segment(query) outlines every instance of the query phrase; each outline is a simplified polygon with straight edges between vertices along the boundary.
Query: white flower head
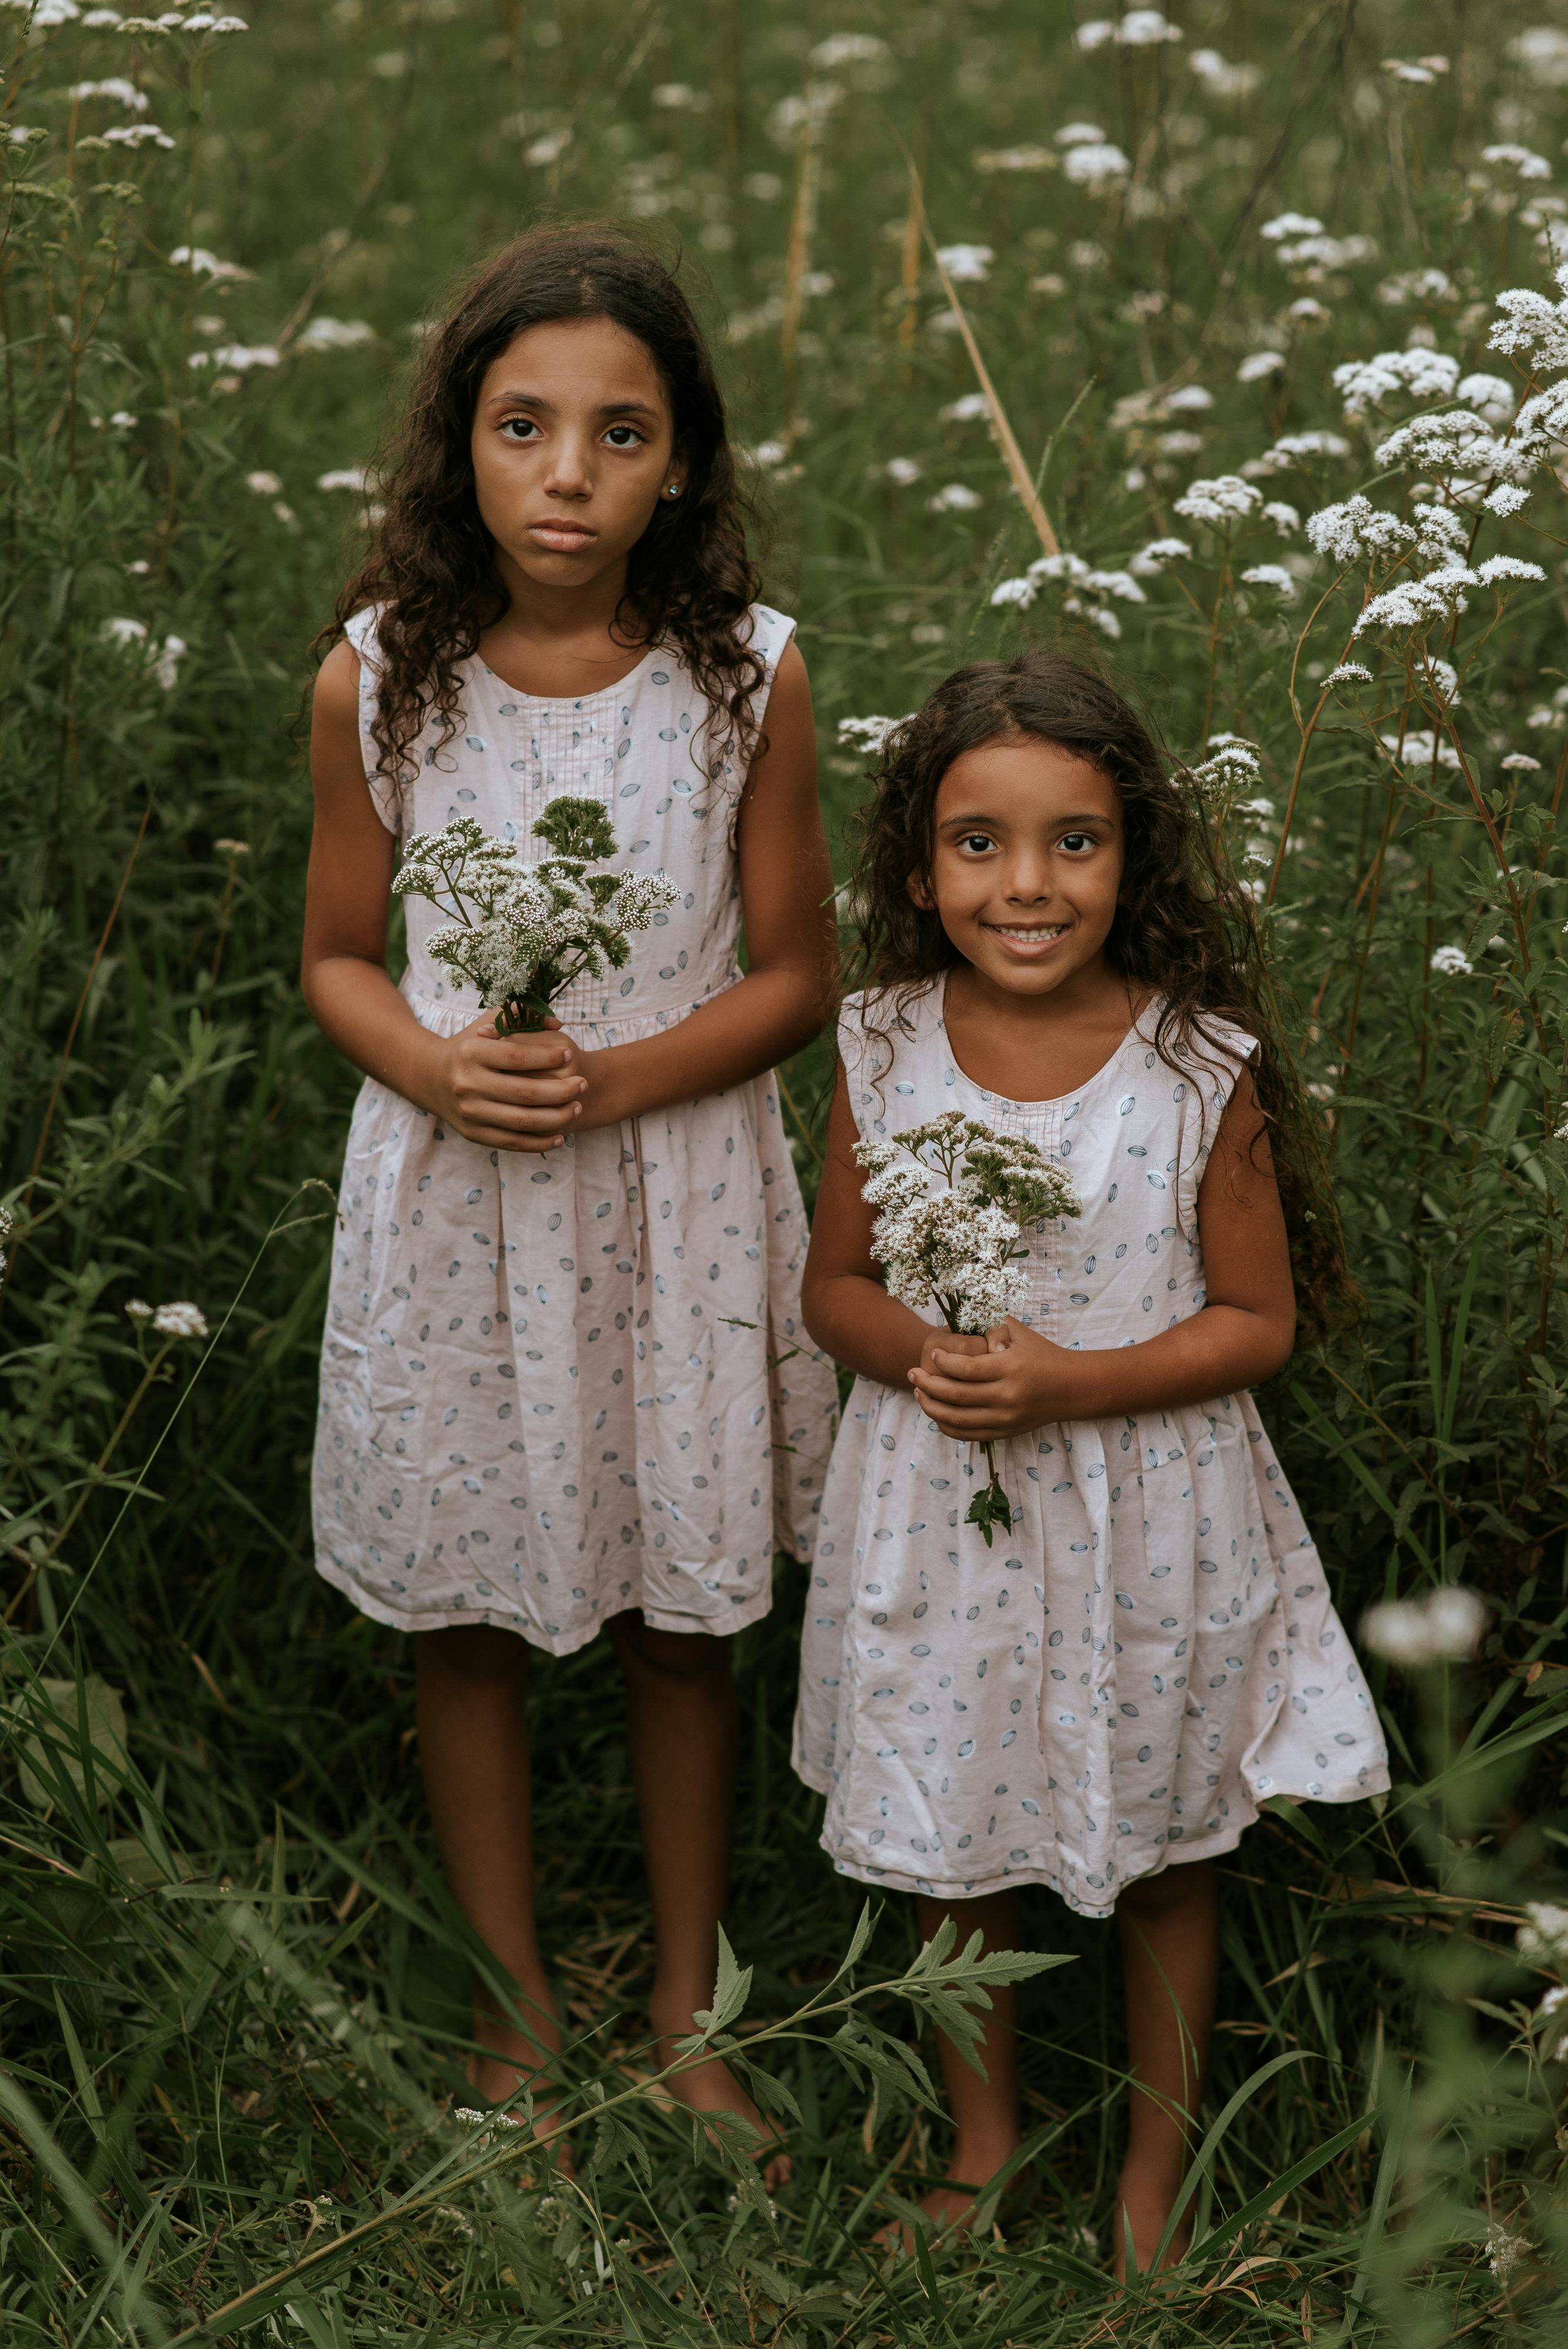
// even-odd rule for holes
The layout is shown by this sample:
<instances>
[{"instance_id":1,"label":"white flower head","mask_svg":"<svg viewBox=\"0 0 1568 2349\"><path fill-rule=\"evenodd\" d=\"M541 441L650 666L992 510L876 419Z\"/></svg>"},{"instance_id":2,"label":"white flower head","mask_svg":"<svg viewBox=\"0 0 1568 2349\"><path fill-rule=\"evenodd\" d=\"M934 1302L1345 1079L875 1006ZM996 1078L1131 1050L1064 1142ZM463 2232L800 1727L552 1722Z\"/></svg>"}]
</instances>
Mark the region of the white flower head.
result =
<instances>
[{"instance_id":1,"label":"white flower head","mask_svg":"<svg viewBox=\"0 0 1568 2349\"><path fill-rule=\"evenodd\" d=\"M1288 211L1262 224L1259 233L1265 241L1279 243L1286 240L1321 233L1324 224L1317 218Z\"/></svg>"},{"instance_id":2,"label":"white flower head","mask_svg":"<svg viewBox=\"0 0 1568 2349\"><path fill-rule=\"evenodd\" d=\"M909 712L903 717L898 718L881 716L843 718L837 722L836 738L839 747L859 750L872 756L880 754L890 734L909 720Z\"/></svg>"},{"instance_id":3,"label":"white flower head","mask_svg":"<svg viewBox=\"0 0 1568 2349\"><path fill-rule=\"evenodd\" d=\"M950 483L936 492L927 502L929 510L934 512L971 511L982 502L978 493L964 483Z\"/></svg>"},{"instance_id":4,"label":"white flower head","mask_svg":"<svg viewBox=\"0 0 1568 2349\"><path fill-rule=\"evenodd\" d=\"M1346 362L1334 367L1332 379L1342 397L1347 415L1357 416L1397 395L1417 398L1451 398L1460 373L1459 362L1448 355L1418 347L1377 354L1369 360Z\"/></svg>"},{"instance_id":5,"label":"white flower head","mask_svg":"<svg viewBox=\"0 0 1568 2349\"><path fill-rule=\"evenodd\" d=\"M1064 154L1063 167L1065 176L1075 184L1085 187L1093 193L1112 185L1129 175L1131 169L1130 161L1119 148L1110 142L1074 145Z\"/></svg>"},{"instance_id":6,"label":"white flower head","mask_svg":"<svg viewBox=\"0 0 1568 2349\"><path fill-rule=\"evenodd\" d=\"M1282 371L1286 364L1285 354L1271 349L1251 354L1241 360L1236 370L1236 381L1245 384L1264 380Z\"/></svg>"},{"instance_id":7,"label":"white flower head","mask_svg":"<svg viewBox=\"0 0 1568 2349\"><path fill-rule=\"evenodd\" d=\"M1296 593L1296 583L1289 571L1280 564L1264 564L1245 568L1241 575L1243 584L1272 589L1282 600L1292 600Z\"/></svg>"},{"instance_id":8,"label":"white flower head","mask_svg":"<svg viewBox=\"0 0 1568 2349\"><path fill-rule=\"evenodd\" d=\"M376 340L375 330L365 321L345 321L325 316L318 316L310 320L297 337L296 347L305 351L318 352L359 347Z\"/></svg>"},{"instance_id":9,"label":"white flower head","mask_svg":"<svg viewBox=\"0 0 1568 2349\"><path fill-rule=\"evenodd\" d=\"M1339 665L1325 677L1324 683L1329 686L1370 684L1374 681L1372 672L1360 663L1347 662Z\"/></svg>"},{"instance_id":10,"label":"white flower head","mask_svg":"<svg viewBox=\"0 0 1568 2349\"><path fill-rule=\"evenodd\" d=\"M943 407L939 412L941 420L965 422L980 420L987 418L990 412L990 404L983 392L974 391L964 395Z\"/></svg>"},{"instance_id":11,"label":"white flower head","mask_svg":"<svg viewBox=\"0 0 1568 2349\"><path fill-rule=\"evenodd\" d=\"M1518 485L1504 482L1492 490L1481 502L1486 511L1501 518L1508 518L1519 512L1529 502L1530 492Z\"/></svg>"},{"instance_id":12,"label":"white flower head","mask_svg":"<svg viewBox=\"0 0 1568 2349\"><path fill-rule=\"evenodd\" d=\"M1371 1609L1364 1618L1360 1632L1365 1644L1378 1656L1409 1670L1438 1662L1462 1662L1473 1656L1487 1619L1484 1604L1477 1595L1459 1585L1447 1585L1432 1591L1417 1601L1391 1599Z\"/></svg>"},{"instance_id":13,"label":"white flower head","mask_svg":"<svg viewBox=\"0 0 1568 2349\"><path fill-rule=\"evenodd\" d=\"M1552 167L1548 160L1538 153L1516 143L1505 142L1483 148L1480 160L1490 166L1511 171L1521 181L1543 181L1552 179Z\"/></svg>"},{"instance_id":14,"label":"white flower head","mask_svg":"<svg viewBox=\"0 0 1568 2349\"><path fill-rule=\"evenodd\" d=\"M923 469L919 461L906 457L897 456L888 460L884 469L888 478L899 487L909 486L920 478Z\"/></svg>"},{"instance_id":15,"label":"white flower head","mask_svg":"<svg viewBox=\"0 0 1568 2349\"><path fill-rule=\"evenodd\" d=\"M961 243L937 248L937 257L953 283L977 283L985 281L995 256L993 248L981 243Z\"/></svg>"},{"instance_id":16,"label":"white flower head","mask_svg":"<svg viewBox=\"0 0 1568 2349\"><path fill-rule=\"evenodd\" d=\"M1296 508L1282 501L1272 501L1265 503L1262 510L1263 517L1272 523L1282 537L1293 535L1301 526L1300 517Z\"/></svg>"},{"instance_id":17,"label":"white flower head","mask_svg":"<svg viewBox=\"0 0 1568 2349\"><path fill-rule=\"evenodd\" d=\"M1568 1908L1555 1904L1532 1902L1526 1905L1525 1920L1516 1930L1516 1946L1521 1961L1527 1965L1562 1973L1568 1972Z\"/></svg>"},{"instance_id":18,"label":"white flower head","mask_svg":"<svg viewBox=\"0 0 1568 2349\"><path fill-rule=\"evenodd\" d=\"M202 1340L210 1334L207 1321L199 1308L191 1301L176 1301L157 1308L151 1314L151 1328L155 1333L178 1340Z\"/></svg>"},{"instance_id":19,"label":"white flower head","mask_svg":"<svg viewBox=\"0 0 1568 2349\"><path fill-rule=\"evenodd\" d=\"M1188 519L1221 526L1244 518L1262 502L1262 495L1251 482L1234 474L1192 481L1185 493L1175 502L1175 512Z\"/></svg>"},{"instance_id":20,"label":"white flower head","mask_svg":"<svg viewBox=\"0 0 1568 2349\"><path fill-rule=\"evenodd\" d=\"M1191 549L1188 543L1173 536L1150 541L1131 558L1127 567L1134 575L1140 577L1158 575L1168 562L1190 556Z\"/></svg>"}]
</instances>

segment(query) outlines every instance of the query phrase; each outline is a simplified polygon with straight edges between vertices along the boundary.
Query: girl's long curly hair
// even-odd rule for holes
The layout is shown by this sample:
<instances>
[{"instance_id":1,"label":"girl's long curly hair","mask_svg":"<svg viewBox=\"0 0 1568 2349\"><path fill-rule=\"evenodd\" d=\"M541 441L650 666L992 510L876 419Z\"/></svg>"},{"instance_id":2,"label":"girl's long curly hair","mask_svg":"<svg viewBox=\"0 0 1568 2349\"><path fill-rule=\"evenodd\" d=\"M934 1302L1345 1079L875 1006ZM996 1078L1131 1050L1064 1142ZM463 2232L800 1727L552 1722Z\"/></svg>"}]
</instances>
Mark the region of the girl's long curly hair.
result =
<instances>
[{"instance_id":1,"label":"girl's long curly hair","mask_svg":"<svg viewBox=\"0 0 1568 2349\"><path fill-rule=\"evenodd\" d=\"M475 496L470 438L484 372L522 332L544 324L603 316L638 339L652 357L671 404L676 448L687 471L680 500L661 500L633 553L616 626L628 644L670 642L685 660L711 714L702 731L702 763L714 782L731 761L742 773L761 745L752 701L763 681L763 662L748 646L745 616L759 589L722 398L701 327L668 266L654 254L611 227L591 225L536 230L512 242L472 275L429 337L403 419L376 471L383 508L371 554L341 593L323 645L337 642L356 611L375 606L381 658L374 734L383 772L402 781L411 773L410 749L431 717L440 719L439 749L462 730L460 665L476 654L482 632L504 615L507 602Z\"/></svg>"},{"instance_id":2,"label":"girl's long curly hair","mask_svg":"<svg viewBox=\"0 0 1568 2349\"><path fill-rule=\"evenodd\" d=\"M910 895L910 884L930 884L935 799L944 775L960 756L992 741L1034 737L1089 761L1113 781L1124 813L1125 870L1106 955L1133 991L1160 998L1154 1045L1167 1061L1197 1069L1231 1061L1207 1022L1231 1020L1260 1040L1249 1067L1266 1125L1290 1239L1299 1309L1309 1333L1323 1334L1353 1316L1359 1298L1345 1262L1331 1182L1315 1120L1281 1034L1274 986L1266 968L1251 902L1233 875L1189 777L1168 773L1147 725L1123 695L1103 676L1062 651L1030 647L1008 661L976 662L956 672L884 740L871 799L858 813L859 848L850 895L858 934L847 973L850 984L884 993L888 1017L902 1025L910 999L961 959L935 910L924 910Z\"/></svg>"}]
</instances>

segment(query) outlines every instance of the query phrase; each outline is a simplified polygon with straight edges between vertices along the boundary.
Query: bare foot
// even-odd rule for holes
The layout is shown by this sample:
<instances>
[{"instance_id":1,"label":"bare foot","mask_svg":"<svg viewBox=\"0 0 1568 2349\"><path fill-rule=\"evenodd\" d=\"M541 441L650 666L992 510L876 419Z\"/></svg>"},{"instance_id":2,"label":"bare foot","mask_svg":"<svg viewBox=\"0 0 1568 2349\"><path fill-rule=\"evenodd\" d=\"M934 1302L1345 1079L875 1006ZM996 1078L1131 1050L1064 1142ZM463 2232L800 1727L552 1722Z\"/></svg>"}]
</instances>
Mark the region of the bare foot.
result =
<instances>
[{"instance_id":1,"label":"bare foot","mask_svg":"<svg viewBox=\"0 0 1568 2349\"><path fill-rule=\"evenodd\" d=\"M530 2039L487 2013L475 2017L474 2035L492 2052L469 2054L466 2064L467 2079L482 2106L505 2107L520 2090L528 2090L533 2101L532 2129L535 2138L544 2143L556 2138L560 2127L558 2089L539 2060L539 2049ZM575 2175L569 2144L564 2137L553 2149L556 2165L567 2178Z\"/></svg>"},{"instance_id":2,"label":"bare foot","mask_svg":"<svg viewBox=\"0 0 1568 2349\"><path fill-rule=\"evenodd\" d=\"M973 2222L975 2210L988 2183L1017 2150L1017 2141L1001 2146L966 2147L961 2140L955 2143L950 2166L954 2175L938 2184L921 2198L919 2207L933 2240L968 2232ZM880 2230L875 2240L884 2249L897 2249L911 2256L915 2248L914 2230L908 2222L895 2220Z\"/></svg>"},{"instance_id":3,"label":"bare foot","mask_svg":"<svg viewBox=\"0 0 1568 2349\"><path fill-rule=\"evenodd\" d=\"M764 2191L773 2196L787 2184L793 2174L793 2158L783 2147L783 2133L777 2125L764 2118L727 2064L716 2056L674 2074L663 2085L673 2096L696 2113L723 2112L736 2116L757 2131L761 2141L756 2151ZM695 2028L690 2018L671 2030L659 2030L660 2015L656 2013L652 2019L659 2033L656 2061L660 2071L680 2060L674 2041Z\"/></svg>"},{"instance_id":4,"label":"bare foot","mask_svg":"<svg viewBox=\"0 0 1568 2349\"><path fill-rule=\"evenodd\" d=\"M1125 2168L1119 2180L1114 2221L1113 2271L1118 2282L1127 2281L1127 2230L1130 2221L1134 2252L1140 2275L1150 2271L1176 2198L1176 2185L1167 2186ZM1185 2214L1158 2263L1162 2271L1179 2263L1191 2242L1192 2228L1190 2214Z\"/></svg>"}]
</instances>

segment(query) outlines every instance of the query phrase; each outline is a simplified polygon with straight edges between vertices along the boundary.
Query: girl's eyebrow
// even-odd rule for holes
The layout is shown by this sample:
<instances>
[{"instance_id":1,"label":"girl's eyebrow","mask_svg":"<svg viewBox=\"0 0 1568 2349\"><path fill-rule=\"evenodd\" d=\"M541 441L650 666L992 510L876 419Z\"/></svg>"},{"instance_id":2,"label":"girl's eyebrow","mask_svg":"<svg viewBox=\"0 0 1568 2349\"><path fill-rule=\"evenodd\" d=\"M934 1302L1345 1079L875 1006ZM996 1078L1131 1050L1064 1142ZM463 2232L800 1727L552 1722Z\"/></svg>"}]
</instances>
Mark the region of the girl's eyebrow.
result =
<instances>
[{"instance_id":1,"label":"girl's eyebrow","mask_svg":"<svg viewBox=\"0 0 1568 2349\"><path fill-rule=\"evenodd\" d=\"M492 396L487 404L492 407L509 405L524 405L552 411L556 405L544 394L519 388L508 388ZM633 397L601 404L595 412L600 417L628 414L642 415L658 419L660 411L654 405Z\"/></svg>"},{"instance_id":2,"label":"girl's eyebrow","mask_svg":"<svg viewBox=\"0 0 1568 2349\"><path fill-rule=\"evenodd\" d=\"M1113 821L1100 810L1082 812L1069 812L1053 817L1050 821L1053 828L1069 824L1077 826L1096 825L1109 828ZM993 830L1006 828L993 816L978 813L958 814L943 821L939 829L944 832L958 828L977 826Z\"/></svg>"}]
</instances>

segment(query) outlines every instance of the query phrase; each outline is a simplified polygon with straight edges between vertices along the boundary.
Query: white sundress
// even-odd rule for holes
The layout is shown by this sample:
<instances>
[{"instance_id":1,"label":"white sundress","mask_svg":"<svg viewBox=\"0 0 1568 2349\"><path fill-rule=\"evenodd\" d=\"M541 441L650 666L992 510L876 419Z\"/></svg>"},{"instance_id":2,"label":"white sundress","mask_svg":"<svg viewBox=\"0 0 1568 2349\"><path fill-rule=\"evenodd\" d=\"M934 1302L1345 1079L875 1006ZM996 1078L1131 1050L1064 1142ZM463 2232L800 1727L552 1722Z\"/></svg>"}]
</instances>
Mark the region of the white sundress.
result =
<instances>
[{"instance_id":1,"label":"white sundress","mask_svg":"<svg viewBox=\"0 0 1568 2349\"><path fill-rule=\"evenodd\" d=\"M774 1080L767 1077L567 1139L549 1154L502 1153L470 1142L377 1081L362 1085L348 1141L325 1333L313 1497L317 1570L371 1618L412 1631L475 1622L503 1625L556 1654L582 1647L611 1615L633 1608L660 1630L728 1634L768 1611L774 1547L808 1557L836 1409L835 1375L798 1318L806 1226ZM374 615L359 613L348 628L360 660L360 718L367 777L380 820L403 840L465 813L540 857L532 822L561 792L602 799L614 818L619 869L668 872L683 893L605 981L576 981L555 1007L569 1037L591 1049L667 1030L739 978L739 872L731 836L736 772L711 788L692 753L707 709L675 650L658 647L623 681L583 699L543 698L513 689L476 657L464 664L462 730L443 751L432 726L415 747L418 779L400 790L378 774L371 737L378 663ZM443 917L425 901L409 899L403 994L422 1027L451 1037L480 1015L479 998L430 958L425 942ZM758 718L794 623L755 605L751 641L767 666Z\"/></svg>"},{"instance_id":2,"label":"white sundress","mask_svg":"<svg viewBox=\"0 0 1568 2349\"><path fill-rule=\"evenodd\" d=\"M912 1394L860 1377L846 1408L826 1484L806 1615L794 1746L796 1772L828 1798L822 1842L842 1874L889 1888L964 1899L1012 1884L1046 1884L1079 1912L1105 1918L1129 1880L1231 1849L1272 1795L1346 1801L1387 1788L1386 1754L1376 1717L1313 1545L1248 1393L1132 1416L1052 1424L996 1447L1015 1523L990 1549L963 1518L984 1460L979 1448L942 1435ZM1155 1052L1153 1006L1106 1065L1074 1095L1020 1104L981 1089L958 1069L946 1037L941 979L908 1005L909 1034L874 998L850 998L839 1028L848 1094L862 1137L897 1133L955 1108L999 1130L1023 1133L1071 1174L1084 1213L1028 1232L1029 1324L1068 1348L1101 1349L1137 1342L1198 1311L1205 1302L1196 1199L1216 1125L1254 1040L1218 1022L1203 1068L1174 1069Z\"/></svg>"}]
</instances>

